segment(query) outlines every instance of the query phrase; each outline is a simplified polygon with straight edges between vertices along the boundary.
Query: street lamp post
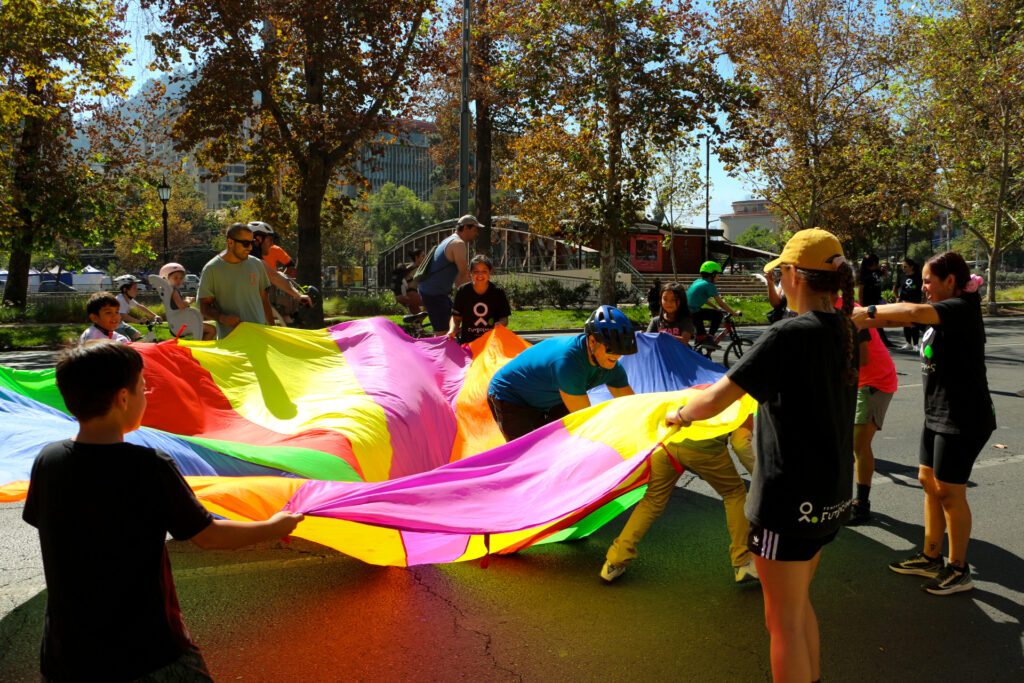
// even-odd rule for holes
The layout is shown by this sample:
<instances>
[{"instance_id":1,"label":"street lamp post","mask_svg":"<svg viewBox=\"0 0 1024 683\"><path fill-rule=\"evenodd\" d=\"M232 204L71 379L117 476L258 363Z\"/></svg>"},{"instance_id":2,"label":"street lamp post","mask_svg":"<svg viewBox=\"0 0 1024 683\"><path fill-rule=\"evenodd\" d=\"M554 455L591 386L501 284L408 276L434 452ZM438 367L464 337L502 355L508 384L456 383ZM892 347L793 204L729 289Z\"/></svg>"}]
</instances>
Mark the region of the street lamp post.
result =
<instances>
[{"instance_id":1,"label":"street lamp post","mask_svg":"<svg viewBox=\"0 0 1024 683\"><path fill-rule=\"evenodd\" d=\"M364 288L368 288L367 278L369 257L372 250L372 240L368 238L364 240L364 255L363 268L362 283Z\"/></svg>"},{"instance_id":2,"label":"street lamp post","mask_svg":"<svg viewBox=\"0 0 1024 683\"><path fill-rule=\"evenodd\" d=\"M706 156L705 209L705 231L704 254L704 261L710 260L709 255L710 229L709 206L710 180L710 135L705 135L706 147Z\"/></svg>"},{"instance_id":3,"label":"street lamp post","mask_svg":"<svg viewBox=\"0 0 1024 683\"><path fill-rule=\"evenodd\" d=\"M169 262L168 237L168 218L167 203L171 194L171 186L168 184L165 176L157 187L158 195L163 205L162 213L163 231L163 259L164 263Z\"/></svg>"}]
</instances>

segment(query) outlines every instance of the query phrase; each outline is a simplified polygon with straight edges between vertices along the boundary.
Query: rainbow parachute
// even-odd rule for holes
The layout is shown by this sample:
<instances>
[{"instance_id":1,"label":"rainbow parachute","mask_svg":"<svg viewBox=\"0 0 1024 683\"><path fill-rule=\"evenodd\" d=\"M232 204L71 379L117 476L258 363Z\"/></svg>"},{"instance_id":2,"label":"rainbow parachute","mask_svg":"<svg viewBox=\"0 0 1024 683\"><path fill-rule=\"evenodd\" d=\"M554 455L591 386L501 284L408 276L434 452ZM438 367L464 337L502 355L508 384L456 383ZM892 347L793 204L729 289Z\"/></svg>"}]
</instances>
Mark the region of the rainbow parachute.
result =
<instances>
[{"instance_id":1,"label":"rainbow parachute","mask_svg":"<svg viewBox=\"0 0 1024 683\"><path fill-rule=\"evenodd\" d=\"M126 436L128 441L170 453L204 505L213 513L234 520L261 520L284 508L307 515L293 533L372 564L400 566L459 561L589 534L640 498L648 474L647 455L663 438L705 438L733 430L754 408L748 396L715 419L669 435L661 423L667 407L685 403L692 386L716 381L722 370L666 335L637 335L641 353L623 359L636 395L603 402L506 444L486 407L486 388L492 374L529 344L502 327L464 348L444 337L414 341L383 317L346 323L325 330L305 331L245 324L220 342L171 342L136 345L144 357L149 401L142 428ZM24 499L33 458L45 443L72 437L78 431L54 385L54 371L26 372L0 367L0 484L0 503ZM592 403L609 398L606 389L592 391ZM116 500L117 491L96 492Z\"/></svg>"}]
</instances>

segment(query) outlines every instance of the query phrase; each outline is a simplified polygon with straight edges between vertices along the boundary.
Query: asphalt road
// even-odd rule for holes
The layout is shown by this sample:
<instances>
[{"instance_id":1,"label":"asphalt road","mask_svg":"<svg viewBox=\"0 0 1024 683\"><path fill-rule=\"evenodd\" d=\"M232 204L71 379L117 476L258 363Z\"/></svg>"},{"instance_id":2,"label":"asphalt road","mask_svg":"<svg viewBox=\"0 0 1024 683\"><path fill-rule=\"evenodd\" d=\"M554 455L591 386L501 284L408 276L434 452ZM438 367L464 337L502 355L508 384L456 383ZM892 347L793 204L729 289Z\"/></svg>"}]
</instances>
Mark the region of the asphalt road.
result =
<instances>
[{"instance_id":1,"label":"asphalt road","mask_svg":"<svg viewBox=\"0 0 1024 683\"><path fill-rule=\"evenodd\" d=\"M727 553L728 541L720 499L700 480L686 473L669 506L644 540L640 557L617 583L606 585L598 577L605 550L625 522L624 515L582 542L531 548L514 556L492 558L487 570L474 563L398 568L374 567L299 539L231 552L202 552L188 543L169 542L179 596L190 628L217 679L262 681L295 680L677 681L770 681L768 645L759 586L733 584ZM967 556L974 568L976 590L951 596L934 597L919 590L920 578L895 575L885 564L912 551L922 541L922 495L916 480L916 457L922 405L919 363L910 353L894 353L901 384L875 445L878 468L872 493L874 524L844 530L825 550L811 593L821 627L823 676L827 681L1024 681L1024 423L1024 397L1024 319L988 320L987 367L999 425L975 467L968 496L974 513L974 532ZM0 505L0 680L38 680L36 660L46 598L35 533L20 520L21 504ZM103 548L117 539L96 539L95 554L82 562L103 562Z\"/></svg>"}]
</instances>

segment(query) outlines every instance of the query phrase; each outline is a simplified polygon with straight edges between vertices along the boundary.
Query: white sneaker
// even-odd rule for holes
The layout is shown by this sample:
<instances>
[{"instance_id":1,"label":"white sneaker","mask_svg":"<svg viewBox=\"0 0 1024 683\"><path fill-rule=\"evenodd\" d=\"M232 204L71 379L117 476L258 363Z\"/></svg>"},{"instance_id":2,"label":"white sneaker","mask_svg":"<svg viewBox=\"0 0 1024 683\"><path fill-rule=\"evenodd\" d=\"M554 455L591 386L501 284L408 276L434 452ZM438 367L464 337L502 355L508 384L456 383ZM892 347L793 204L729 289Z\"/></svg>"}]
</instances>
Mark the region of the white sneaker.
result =
<instances>
[{"instance_id":1,"label":"white sneaker","mask_svg":"<svg viewBox=\"0 0 1024 683\"><path fill-rule=\"evenodd\" d=\"M902 350L913 350L913 346L912 344L908 342L899 347L901 351Z\"/></svg>"},{"instance_id":2,"label":"white sneaker","mask_svg":"<svg viewBox=\"0 0 1024 683\"><path fill-rule=\"evenodd\" d=\"M620 576L626 571L626 564L618 565L606 561L600 573L601 578L608 582L612 582Z\"/></svg>"},{"instance_id":3,"label":"white sneaker","mask_svg":"<svg viewBox=\"0 0 1024 683\"><path fill-rule=\"evenodd\" d=\"M759 579L753 558L751 556L745 564L734 568L734 578L737 583L743 583L753 581L758 581Z\"/></svg>"}]
</instances>

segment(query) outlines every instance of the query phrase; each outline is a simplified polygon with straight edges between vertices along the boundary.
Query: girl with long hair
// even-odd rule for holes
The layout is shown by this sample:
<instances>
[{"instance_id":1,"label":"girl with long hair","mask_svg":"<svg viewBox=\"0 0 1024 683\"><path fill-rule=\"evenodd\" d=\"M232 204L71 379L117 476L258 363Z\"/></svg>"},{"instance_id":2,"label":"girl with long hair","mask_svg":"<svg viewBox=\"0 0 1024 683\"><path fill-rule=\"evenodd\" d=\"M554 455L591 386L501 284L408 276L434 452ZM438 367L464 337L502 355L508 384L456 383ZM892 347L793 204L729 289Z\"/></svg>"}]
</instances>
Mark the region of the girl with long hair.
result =
<instances>
[{"instance_id":1,"label":"girl with long hair","mask_svg":"<svg viewBox=\"0 0 1024 683\"><path fill-rule=\"evenodd\" d=\"M854 301L853 273L835 236L819 228L798 231L787 243L780 257L765 267L766 273L781 265L781 282L790 307L800 314L770 326L725 377L665 417L667 423L683 425L713 417L747 392L759 402L755 432L757 457L745 510L750 526L748 542L763 588L774 681L815 681L821 679L818 624L808 593L822 550L835 536L850 510L853 475L853 429L859 358L854 327L849 317ZM833 307L840 290L843 295L842 310Z\"/></svg>"}]
</instances>

